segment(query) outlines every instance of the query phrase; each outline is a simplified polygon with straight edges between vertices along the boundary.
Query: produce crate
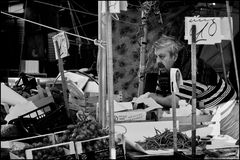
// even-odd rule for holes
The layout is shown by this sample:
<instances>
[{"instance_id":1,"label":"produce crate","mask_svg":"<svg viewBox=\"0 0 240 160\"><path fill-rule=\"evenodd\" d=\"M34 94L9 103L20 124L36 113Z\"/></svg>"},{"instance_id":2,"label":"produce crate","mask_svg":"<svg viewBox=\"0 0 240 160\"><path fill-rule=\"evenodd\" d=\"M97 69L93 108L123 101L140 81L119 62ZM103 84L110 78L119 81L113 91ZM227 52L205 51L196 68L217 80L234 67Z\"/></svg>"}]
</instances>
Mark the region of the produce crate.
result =
<instances>
[{"instance_id":1,"label":"produce crate","mask_svg":"<svg viewBox=\"0 0 240 160\"><path fill-rule=\"evenodd\" d=\"M97 159L106 160L104 159L108 160L109 158L109 136L103 136L105 137L100 137L88 140L83 141L79 141L75 142L76 147L76 151L79 156L80 160L99 160ZM125 160L125 145L124 140L119 141L121 142L116 143L116 158L120 160Z\"/></svg>"},{"instance_id":2,"label":"produce crate","mask_svg":"<svg viewBox=\"0 0 240 160\"><path fill-rule=\"evenodd\" d=\"M83 153L79 154L79 160L109 160L109 148L106 148L102 149L94 151ZM121 145L117 145L115 146L116 148L116 160L126 160L126 158L124 148L122 144Z\"/></svg>"},{"instance_id":3,"label":"produce crate","mask_svg":"<svg viewBox=\"0 0 240 160\"><path fill-rule=\"evenodd\" d=\"M46 134L44 135L43 135L31 137L19 139L16 139L9 142L10 148L10 153L9 151L10 157L10 159L25 159L26 157L26 153L24 152L28 149L41 147L55 144L56 143L55 139L54 134Z\"/></svg>"},{"instance_id":4,"label":"produce crate","mask_svg":"<svg viewBox=\"0 0 240 160\"><path fill-rule=\"evenodd\" d=\"M26 152L26 159L37 159L35 160L44 159L50 159L54 160L58 159L60 160L73 159L78 159L78 155L76 154L75 149L74 142L67 142L63 143L57 144L41 147L39 148L29 149L28 149L24 152Z\"/></svg>"},{"instance_id":5,"label":"produce crate","mask_svg":"<svg viewBox=\"0 0 240 160\"><path fill-rule=\"evenodd\" d=\"M56 141L56 143L61 143L66 142L68 141L65 141L61 138L63 137L65 132L67 131L65 130L61 131L55 132L53 133L54 135L54 137Z\"/></svg>"},{"instance_id":6,"label":"produce crate","mask_svg":"<svg viewBox=\"0 0 240 160\"><path fill-rule=\"evenodd\" d=\"M67 113L65 109L65 106L56 106L56 104L52 103L49 104L41 107L37 109L27 113L19 117L11 123L15 124L21 128L25 132L30 135L35 135L51 133L53 132L60 131L66 128L67 125L71 123L71 120L68 118Z\"/></svg>"}]
</instances>

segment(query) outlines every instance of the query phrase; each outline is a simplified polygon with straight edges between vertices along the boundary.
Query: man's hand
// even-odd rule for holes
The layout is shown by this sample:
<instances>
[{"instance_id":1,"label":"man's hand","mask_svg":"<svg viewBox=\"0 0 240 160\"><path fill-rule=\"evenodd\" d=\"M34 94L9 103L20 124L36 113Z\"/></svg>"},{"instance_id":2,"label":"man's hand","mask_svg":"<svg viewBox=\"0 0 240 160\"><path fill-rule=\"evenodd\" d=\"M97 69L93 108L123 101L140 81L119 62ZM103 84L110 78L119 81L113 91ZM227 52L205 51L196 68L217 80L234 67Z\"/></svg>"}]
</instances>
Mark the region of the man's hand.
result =
<instances>
[{"instance_id":1,"label":"man's hand","mask_svg":"<svg viewBox=\"0 0 240 160\"><path fill-rule=\"evenodd\" d=\"M164 97L161 95L154 93L149 93L148 97L150 97L154 99L157 103L161 105L165 108L171 108L172 106L172 95L167 95L169 96ZM177 95L175 98L176 102L175 102L178 109L178 102L180 99Z\"/></svg>"}]
</instances>

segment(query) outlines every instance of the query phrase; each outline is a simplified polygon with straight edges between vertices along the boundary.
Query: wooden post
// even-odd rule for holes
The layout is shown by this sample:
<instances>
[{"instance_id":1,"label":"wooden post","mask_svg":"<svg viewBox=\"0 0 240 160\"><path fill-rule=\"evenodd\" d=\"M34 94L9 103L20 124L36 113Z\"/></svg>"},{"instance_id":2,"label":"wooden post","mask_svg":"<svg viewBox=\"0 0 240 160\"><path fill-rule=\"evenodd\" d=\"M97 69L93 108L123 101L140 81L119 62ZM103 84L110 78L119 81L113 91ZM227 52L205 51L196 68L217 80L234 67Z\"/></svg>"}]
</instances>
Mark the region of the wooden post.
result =
<instances>
[{"instance_id":1,"label":"wooden post","mask_svg":"<svg viewBox=\"0 0 240 160\"><path fill-rule=\"evenodd\" d=\"M98 49L98 67L99 73L98 71L99 79L99 118L99 122L103 125L101 126L106 127L106 88L107 90L106 83L107 85L106 80L106 49L99 46ZM106 22L106 16L101 16L103 15L102 10L102 1L98 1L98 39L101 40L106 41L105 25L107 25L103 22Z\"/></svg>"},{"instance_id":2,"label":"wooden post","mask_svg":"<svg viewBox=\"0 0 240 160\"><path fill-rule=\"evenodd\" d=\"M236 79L237 86L238 100L238 101L240 100L240 96L239 83L238 69L236 59L235 47L234 45L233 34L231 22L230 15L230 10L229 3L230 2L226 1L227 15L228 15L229 25L230 32L231 42L233 57L234 63L234 67Z\"/></svg>"},{"instance_id":3,"label":"wooden post","mask_svg":"<svg viewBox=\"0 0 240 160\"><path fill-rule=\"evenodd\" d=\"M99 94L98 98L99 106L99 110L97 111L98 117L98 122L102 124L101 120L102 120L103 117L102 112L103 105L102 100L103 100L102 95L103 88L102 87L103 80L102 73L102 50L100 46L98 46L98 66L97 64L98 69L99 85ZM102 37L102 12L101 14L102 5L101 1L98 1L98 39L101 39Z\"/></svg>"},{"instance_id":4,"label":"wooden post","mask_svg":"<svg viewBox=\"0 0 240 160\"><path fill-rule=\"evenodd\" d=\"M143 94L144 85L145 75L145 58L147 42L147 15L145 15L145 11L143 10L142 9L142 13L141 15L143 30L144 34L142 38L141 36L141 41L140 56L140 60L139 75L139 79L138 96L139 96Z\"/></svg>"},{"instance_id":5,"label":"wooden post","mask_svg":"<svg viewBox=\"0 0 240 160\"><path fill-rule=\"evenodd\" d=\"M62 84L63 94L65 106L66 111L69 118L70 118L69 109L68 99L67 92L67 87L65 78L64 74L64 70L62 58L61 59L59 48L57 41L54 41L54 43L56 46L56 50L58 57L58 65L59 71L61 75Z\"/></svg>"},{"instance_id":6,"label":"wooden post","mask_svg":"<svg viewBox=\"0 0 240 160\"><path fill-rule=\"evenodd\" d=\"M172 107L173 123L173 141L174 153L178 152L177 151L177 135L176 120L176 99L174 90L173 86L173 82L171 82L172 98Z\"/></svg>"},{"instance_id":7,"label":"wooden post","mask_svg":"<svg viewBox=\"0 0 240 160\"><path fill-rule=\"evenodd\" d=\"M227 75L226 71L225 62L223 54L222 44L220 42L219 46L220 48L220 52L222 64L224 77L224 78L227 83Z\"/></svg>"},{"instance_id":8,"label":"wooden post","mask_svg":"<svg viewBox=\"0 0 240 160\"><path fill-rule=\"evenodd\" d=\"M191 61L192 79L192 156L194 157L196 154L196 69L197 71L196 66L196 25L192 25L192 36L191 53Z\"/></svg>"},{"instance_id":9,"label":"wooden post","mask_svg":"<svg viewBox=\"0 0 240 160\"><path fill-rule=\"evenodd\" d=\"M113 67L112 44L112 15L109 10L110 7L109 2L110 1L106 1L106 11L107 23L106 27L107 37L107 75L108 93L108 98L109 116L109 123L110 133L109 147L110 155L109 159L114 160L116 159L115 139L115 135L114 120L114 112L113 93Z\"/></svg>"}]
</instances>

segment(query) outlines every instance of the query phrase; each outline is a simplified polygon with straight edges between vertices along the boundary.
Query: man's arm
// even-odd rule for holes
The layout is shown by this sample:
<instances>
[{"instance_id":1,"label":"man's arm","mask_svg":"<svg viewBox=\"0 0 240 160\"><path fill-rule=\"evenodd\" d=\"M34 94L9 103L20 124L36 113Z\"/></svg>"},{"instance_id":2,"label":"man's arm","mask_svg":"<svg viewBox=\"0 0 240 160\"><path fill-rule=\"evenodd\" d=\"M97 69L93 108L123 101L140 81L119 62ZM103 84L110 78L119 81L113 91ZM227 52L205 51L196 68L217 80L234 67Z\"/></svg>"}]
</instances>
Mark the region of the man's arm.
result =
<instances>
[{"instance_id":1,"label":"man's arm","mask_svg":"<svg viewBox=\"0 0 240 160\"><path fill-rule=\"evenodd\" d=\"M172 99L173 99L172 95L167 95L169 96L164 97L158 94L152 93L150 93L148 97L150 97L154 99L157 103L161 105L165 108L171 108L172 106ZM175 96L175 102L177 107L178 107L178 103L180 99L178 96Z\"/></svg>"}]
</instances>

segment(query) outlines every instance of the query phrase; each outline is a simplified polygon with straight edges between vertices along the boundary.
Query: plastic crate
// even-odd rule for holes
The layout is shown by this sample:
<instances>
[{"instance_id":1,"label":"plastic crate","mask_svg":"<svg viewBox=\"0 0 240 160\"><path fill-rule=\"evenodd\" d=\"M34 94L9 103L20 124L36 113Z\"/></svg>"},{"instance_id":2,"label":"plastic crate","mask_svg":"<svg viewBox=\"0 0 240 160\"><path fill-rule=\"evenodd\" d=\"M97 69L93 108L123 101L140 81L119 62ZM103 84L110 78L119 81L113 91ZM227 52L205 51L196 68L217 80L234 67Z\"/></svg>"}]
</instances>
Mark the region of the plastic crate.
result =
<instances>
[{"instance_id":1,"label":"plastic crate","mask_svg":"<svg viewBox=\"0 0 240 160\"><path fill-rule=\"evenodd\" d=\"M41 107L37 109L27 113L10 122L20 127L20 129L24 131L27 135L35 135L51 133L59 131L64 130L68 124L71 124L71 120L67 117L67 112L64 106L56 106L56 104L52 103L49 104Z\"/></svg>"}]
</instances>

